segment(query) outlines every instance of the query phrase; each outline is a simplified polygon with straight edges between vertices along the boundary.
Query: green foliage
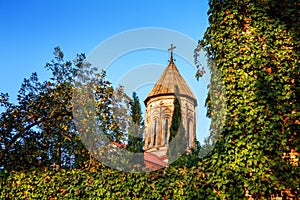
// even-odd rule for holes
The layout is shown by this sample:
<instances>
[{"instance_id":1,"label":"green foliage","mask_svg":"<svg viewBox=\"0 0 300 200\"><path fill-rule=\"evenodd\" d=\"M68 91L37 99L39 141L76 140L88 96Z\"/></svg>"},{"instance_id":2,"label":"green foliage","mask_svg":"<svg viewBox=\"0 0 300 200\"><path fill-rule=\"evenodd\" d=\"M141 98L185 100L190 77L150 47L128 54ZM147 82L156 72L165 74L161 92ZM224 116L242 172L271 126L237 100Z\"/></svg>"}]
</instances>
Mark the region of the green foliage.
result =
<instances>
[{"instance_id":1,"label":"green foliage","mask_svg":"<svg viewBox=\"0 0 300 200\"><path fill-rule=\"evenodd\" d=\"M130 126L128 130L128 142L125 150L135 153L130 160L130 163L137 164L141 167L145 166L144 165L144 157L143 150L144 144L143 137L144 125L144 121L142 117L141 105L140 104L139 99L135 92L134 92L132 96L132 100L130 103L130 110L131 120Z\"/></svg>"},{"instance_id":2,"label":"green foliage","mask_svg":"<svg viewBox=\"0 0 300 200\"><path fill-rule=\"evenodd\" d=\"M85 114L92 110L84 107L86 101L75 102L78 98L78 84L87 85L92 85L93 96L84 99L93 101L93 110L96 114L98 125L109 139L115 141L120 141L125 138L124 133L125 133L126 125L120 123L128 109L123 107L129 104L129 100L121 88L114 90L109 81L105 80L105 72L96 73L96 69L91 67L85 60L85 54L80 54L72 61L65 61L63 53L59 47L54 48L54 59L45 66L52 74L50 81L40 82L36 73L33 73L29 79L25 79L19 91L16 105L10 103L8 94L1 94L1 106L5 108L0 117L0 170L19 170L47 166L70 168L74 167L78 168L86 166L84 162L94 158L81 143L85 133L89 132L93 125L87 120L88 124L81 123L81 126L75 126L74 113L73 111L79 107L81 112ZM80 100L84 98L85 93Z\"/></svg>"},{"instance_id":3,"label":"green foliage","mask_svg":"<svg viewBox=\"0 0 300 200\"><path fill-rule=\"evenodd\" d=\"M177 159L183 154L185 154L185 151L187 147L187 138L185 130L183 126L182 120L181 107L179 100L180 95L178 87L176 87L175 92L176 93L173 105L174 105L174 109L173 111L171 124L170 129L169 143L168 141L169 147L167 152L169 164L173 162Z\"/></svg>"},{"instance_id":4,"label":"green foliage","mask_svg":"<svg viewBox=\"0 0 300 200\"><path fill-rule=\"evenodd\" d=\"M78 169L55 170L45 169L8 173L1 173L0 177L0 199L154 199L184 199L188 200L193 199L207 199L208 194L213 191L205 185L206 177L200 165L198 169L195 168L189 169L185 167L168 168L150 173L127 173L107 168L98 168L93 171ZM210 199L217 199L216 195L212 194Z\"/></svg>"},{"instance_id":5,"label":"green foliage","mask_svg":"<svg viewBox=\"0 0 300 200\"><path fill-rule=\"evenodd\" d=\"M179 130L180 126L182 126L182 121L181 106L179 101L177 97L175 97L173 105L174 105L174 109L173 111L171 124L170 128L170 132L169 143L174 139L177 134Z\"/></svg>"},{"instance_id":6,"label":"green foliage","mask_svg":"<svg viewBox=\"0 0 300 200\"><path fill-rule=\"evenodd\" d=\"M195 140L196 142L195 148L192 148L188 151L190 152L185 153L182 155L176 160L169 165L172 167L182 167L184 166L190 168L197 166L202 160L202 158L208 154L202 155L207 152L201 148L199 141Z\"/></svg>"},{"instance_id":7,"label":"green foliage","mask_svg":"<svg viewBox=\"0 0 300 200\"><path fill-rule=\"evenodd\" d=\"M72 108L71 101L73 88L72 84L72 80L76 73L76 68L68 61L64 61L63 54L58 47L54 50L55 59L45 65L52 73L51 80L41 83L38 79L37 73L33 73L29 79L25 79L22 85L17 98L18 102L16 105L9 103L8 95L2 94L2 105L6 110L1 114L0 123L0 131L1 135L0 144L0 165L2 169L15 170L28 169L34 167L54 165L61 167L79 166L81 162L85 161L88 156L82 153L83 147L78 138L72 119ZM76 59L78 64L83 64L83 55L78 55Z\"/></svg>"},{"instance_id":8,"label":"green foliage","mask_svg":"<svg viewBox=\"0 0 300 200\"><path fill-rule=\"evenodd\" d=\"M299 36L300 31L299 2L295 0L255 1L251 0L241 1L227 1L211 0L209 14L210 25L198 47L206 51L211 63L211 83L209 89L209 96L207 100L208 115L212 120L211 128L212 134L218 139L213 150L210 160L204 159L203 164L207 163L208 182L212 183L213 189L221 198L230 199L240 199L245 197L245 192L247 189L254 199L263 199L270 198L271 194L279 194L282 189L290 189L291 193L297 193L300 188L299 164L291 165L288 158L282 158L292 150L300 152L299 118L299 51L300 47ZM226 99L225 113L223 106Z\"/></svg>"},{"instance_id":9,"label":"green foliage","mask_svg":"<svg viewBox=\"0 0 300 200\"><path fill-rule=\"evenodd\" d=\"M122 172L95 165L88 169L50 169L52 164L68 165L76 162L78 156L85 160L82 150L84 150L71 121L69 94L74 88L69 80L73 73L71 65L80 70L85 69L84 55L79 55L73 64L63 61L63 54L58 48L55 52L56 60L47 66L53 73L52 80L41 84L35 74L23 83L17 105L10 103L7 94L1 94L1 104L5 109L0 118L0 160L1 164L0 183L0 199L184 199L246 199L246 190L255 199L269 199L273 196L288 188L294 199L299 199L300 182L299 161L292 165L287 155L292 151L300 151L299 118L299 64L300 34L299 2L295 0L229 1L211 0L209 14L210 26L198 46L207 52L210 63L211 82L207 100L208 116L212 118L211 130L215 145L210 154L188 166L176 165L155 172L135 174ZM87 76L82 77L84 83L97 82L92 90L96 95L96 119L110 138L120 142L127 136L122 134L124 127L115 126L118 119L123 121L122 116L115 118L110 108L114 101L121 102L127 101L123 95L113 96L114 91L109 82L104 79L105 74L101 74L99 79L91 79ZM173 130L180 131L180 114L174 114L177 126ZM74 155L75 161L68 162L65 155ZM27 169L33 166L35 169L17 172L13 170ZM48 169L36 168L41 165L48 166ZM125 111L122 105L118 111ZM199 154L196 149L192 156ZM171 141L176 138L173 133ZM70 73L59 73L66 70ZM184 162L190 160L178 160Z\"/></svg>"}]
</instances>

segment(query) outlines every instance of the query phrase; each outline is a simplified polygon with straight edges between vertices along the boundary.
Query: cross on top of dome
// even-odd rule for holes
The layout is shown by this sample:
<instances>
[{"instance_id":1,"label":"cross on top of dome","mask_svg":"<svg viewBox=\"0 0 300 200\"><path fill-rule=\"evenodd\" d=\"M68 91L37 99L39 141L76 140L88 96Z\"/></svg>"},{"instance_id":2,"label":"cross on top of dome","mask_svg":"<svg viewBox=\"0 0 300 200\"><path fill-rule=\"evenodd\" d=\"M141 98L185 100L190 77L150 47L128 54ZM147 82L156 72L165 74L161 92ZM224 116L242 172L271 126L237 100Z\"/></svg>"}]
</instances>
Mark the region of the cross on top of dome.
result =
<instances>
[{"instance_id":1,"label":"cross on top of dome","mask_svg":"<svg viewBox=\"0 0 300 200\"><path fill-rule=\"evenodd\" d=\"M175 61L173 59L173 50L177 47L175 46L171 43L171 47L167 50L170 51L170 55L171 53L170 58L170 62L171 62Z\"/></svg>"}]
</instances>

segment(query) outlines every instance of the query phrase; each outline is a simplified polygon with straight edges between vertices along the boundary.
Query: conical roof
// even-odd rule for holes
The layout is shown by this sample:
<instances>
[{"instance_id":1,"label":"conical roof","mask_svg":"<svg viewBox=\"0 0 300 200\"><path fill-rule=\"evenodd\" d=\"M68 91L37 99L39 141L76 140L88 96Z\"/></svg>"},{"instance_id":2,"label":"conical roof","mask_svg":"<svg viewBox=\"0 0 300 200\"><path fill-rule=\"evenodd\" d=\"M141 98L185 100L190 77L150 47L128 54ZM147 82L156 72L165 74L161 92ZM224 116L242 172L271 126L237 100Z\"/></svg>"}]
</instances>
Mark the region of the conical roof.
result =
<instances>
[{"instance_id":1,"label":"conical roof","mask_svg":"<svg viewBox=\"0 0 300 200\"><path fill-rule=\"evenodd\" d=\"M171 54L171 58L169 64L153 88L144 101L145 105L147 105L147 103L151 98L159 96L172 95L180 96L185 96L191 99L195 103L195 107L197 104L197 102L196 98L182 76L181 75L175 64L173 60L173 56ZM178 89L178 93L180 94L177 94L176 90L176 86Z\"/></svg>"}]
</instances>

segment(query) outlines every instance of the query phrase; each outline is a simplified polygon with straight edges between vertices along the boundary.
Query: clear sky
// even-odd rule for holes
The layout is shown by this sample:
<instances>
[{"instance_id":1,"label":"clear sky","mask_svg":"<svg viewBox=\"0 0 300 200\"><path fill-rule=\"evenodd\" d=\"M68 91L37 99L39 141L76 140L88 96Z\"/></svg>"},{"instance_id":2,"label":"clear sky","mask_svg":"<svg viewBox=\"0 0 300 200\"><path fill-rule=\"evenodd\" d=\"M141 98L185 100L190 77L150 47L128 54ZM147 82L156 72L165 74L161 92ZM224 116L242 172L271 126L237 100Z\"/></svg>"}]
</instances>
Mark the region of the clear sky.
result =
<instances>
[{"instance_id":1,"label":"clear sky","mask_svg":"<svg viewBox=\"0 0 300 200\"><path fill-rule=\"evenodd\" d=\"M0 92L8 92L13 100L16 98L17 92L24 78L28 78L32 72L37 72L42 81L46 79L51 75L44 68L45 63L50 61L53 57L53 48L59 45L64 52L67 59L73 59L77 53L86 53L87 55L102 42L115 35L128 30L147 27L156 27L165 28L177 31L189 37L193 40L197 41L202 38L205 31L208 25L208 19L207 15L208 7L208 2L205 0L190 0L186 1L178 0L138 0L92 0L84 1L74 0L70 1L66 0L49 0L45 1L35 0L18 1L14 0L0 0L0 24L1 28L0 35L0 70ZM198 112L202 113L199 119L206 133L209 125L208 120L204 118L206 110L203 104L205 97L205 84L200 83L199 88L195 83L191 83L193 91L200 99ZM126 59L141 60L145 57L152 58L154 60L149 59L144 63L159 63L163 66L167 65L168 56L167 51L159 54L160 60L156 60L155 55L155 51L149 51L142 54L130 55L124 60L123 65L127 64ZM195 82L194 75L195 71L186 71L186 75L182 72L183 76L190 81ZM178 59L177 67L182 71L179 65L184 65L184 61ZM112 66L109 77L116 75ZM142 101L146 93L141 91L140 98ZM137 62L134 67L144 64L142 62ZM199 140L203 137L198 135ZM121 62L114 62L115 65ZM127 70L131 68L128 65ZM147 88L150 90L151 86Z\"/></svg>"}]
</instances>

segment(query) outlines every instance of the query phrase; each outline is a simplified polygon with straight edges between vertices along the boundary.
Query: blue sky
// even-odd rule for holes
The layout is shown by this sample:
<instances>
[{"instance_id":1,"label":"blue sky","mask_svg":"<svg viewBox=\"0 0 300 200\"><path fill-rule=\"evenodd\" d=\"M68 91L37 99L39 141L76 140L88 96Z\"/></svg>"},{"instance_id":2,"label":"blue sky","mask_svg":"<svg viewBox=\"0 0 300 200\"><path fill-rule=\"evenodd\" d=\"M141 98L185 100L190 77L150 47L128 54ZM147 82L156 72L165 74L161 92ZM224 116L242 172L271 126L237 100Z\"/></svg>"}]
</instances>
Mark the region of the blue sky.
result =
<instances>
[{"instance_id":1,"label":"blue sky","mask_svg":"<svg viewBox=\"0 0 300 200\"><path fill-rule=\"evenodd\" d=\"M63 0L51 0L46 1L32 0L21 1L9 0L0 0L0 24L1 28L0 35L0 65L1 69L0 78L0 92L8 92L12 100L16 98L17 92L24 78L29 77L32 72L37 72L42 81L46 79L51 75L44 68L45 63L50 61L53 57L52 51L56 46L60 46L64 52L67 59L73 59L77 53L86 53L87 55L102 42L115 35L128 30L146 27L159 27L174 30L186 35L196 41L202 38L205 31L208 25L208 19L207 15L208 7L208 2L203 0L191 0L187 1L177 0L154 0L148 1L126 0L95 0L83 1L75 0L71 1ZM142 57L139 53L126 56L121 60L114 62L114 65L121 64L126 66L128 71L132 67L146 63L158 63L166 67L169 56L167 51L158 53L152 50L143 52ZM207 131L209 122L205 117L205 111L203 103L205 88L205 84L201 83L198 88L197 83L192 83L192 90L203 98L199 100L199 108L201 124ZM193 70L181 70L188 74L182 73L186 80L195 82ZM177 57L177 66L181 72L180 65L185 65L184 61ZM116 76L116 68L112 67L109 76L110 77ZM129 64L129 58L137 61L133 66ZM141 92L141 100L146 95ZM143 61L147 57L147 61ZM151 86L147 88L150 90Z\"/></svg>"}]
</instances>

